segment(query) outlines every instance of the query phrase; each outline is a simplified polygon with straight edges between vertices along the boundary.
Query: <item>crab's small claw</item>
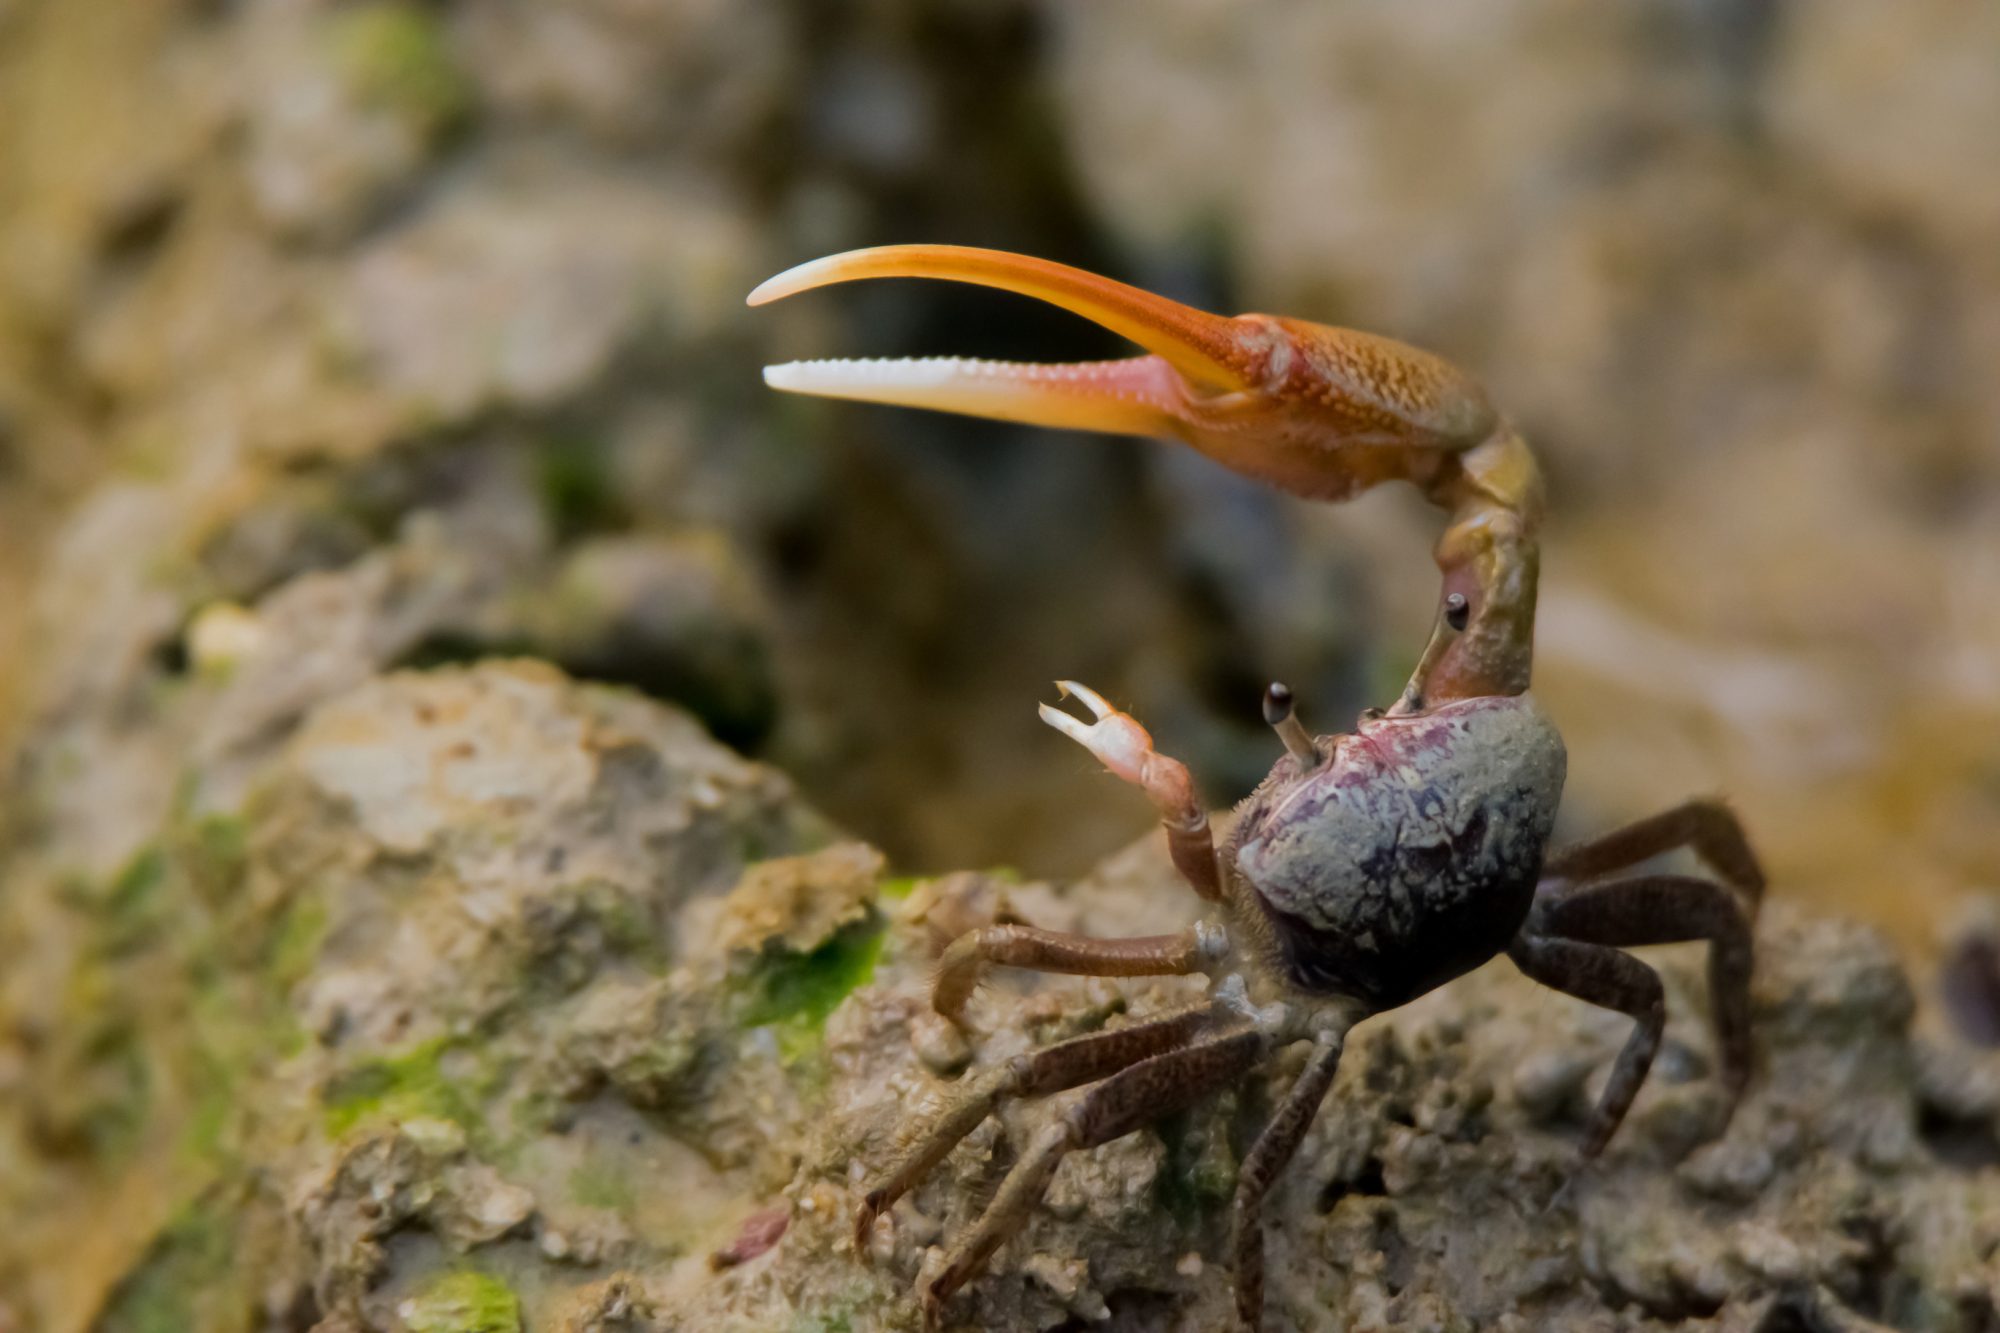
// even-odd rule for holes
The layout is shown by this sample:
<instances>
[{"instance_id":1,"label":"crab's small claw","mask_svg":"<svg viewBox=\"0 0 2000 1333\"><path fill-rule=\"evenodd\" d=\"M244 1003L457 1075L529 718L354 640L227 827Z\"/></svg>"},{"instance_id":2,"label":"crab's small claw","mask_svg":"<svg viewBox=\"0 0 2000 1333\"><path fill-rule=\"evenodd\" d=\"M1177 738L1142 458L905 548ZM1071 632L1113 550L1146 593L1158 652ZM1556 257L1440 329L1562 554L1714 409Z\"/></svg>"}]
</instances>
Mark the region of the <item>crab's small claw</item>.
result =
<instances>
[{"instance_id":1,"label":"crab's small claw","mask_svg":"<svg viewBox=\"0 0 2000 1333\"><path fill-rule=\"evenodd\" d=\"M1222 880L1207 814L1197 795L1190 772L1181 761L1155 751L1150 733L1132 717L1114 707L1094 690L1075 681L1057 681L1057 690L1064 697L1076 696L1096 718L1090 724L1050 704L1039 705L1040 719L1093 753L1112 774L1139 787L1161 815L1171 860L1200 897L1213 901L1222 896Z\"/></svg>"},{"instance_id":2,"label":"crab's small claw","mask_svg":"<svg viewBox=\"0 0 2000 1333\"><path fill-rule=\"evenodd\" d=\"M1038 707L1041 720L1090 751L1113 775L1140 787L1159 810L1178 814L1195 806L1191 777L1183 763L1155 752L1152 737L1139 722L1112 706L1097 692L1075 681L1057 681L1057 688L1062 697L1076 696L1097 719L1090 724L1054 706L1044 703Z\"/></svg>"},{"instance_id":3,"label":"crab's small claw","mask_svg":"<svg viewBox=\"0 0 2000 1333\"><path fill-rule=\"evenodd\" d=\"M1044 722L1092 752L1113 774L1128 782L1139 783L1147 759L1153 754L1153 744L1149 733L1135 720L1117 710L1095 691L1077 682L1057 681L1056 686L1062 698L1077 697L1098 720L1088 725L1072 714L1048 704L1040 704L1037 711Z\"/></svg>"}]
</instances>

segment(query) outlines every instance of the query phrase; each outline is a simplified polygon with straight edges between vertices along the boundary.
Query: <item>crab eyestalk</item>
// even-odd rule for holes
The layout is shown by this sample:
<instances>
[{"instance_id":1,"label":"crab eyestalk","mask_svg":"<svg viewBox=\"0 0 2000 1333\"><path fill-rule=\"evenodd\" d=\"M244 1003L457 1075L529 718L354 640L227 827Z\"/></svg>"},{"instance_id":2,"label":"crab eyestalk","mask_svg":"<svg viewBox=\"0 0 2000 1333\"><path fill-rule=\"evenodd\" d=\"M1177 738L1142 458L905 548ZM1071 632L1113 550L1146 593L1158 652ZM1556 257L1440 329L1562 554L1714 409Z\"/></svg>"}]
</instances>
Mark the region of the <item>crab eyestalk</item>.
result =
<instances>
[{"instance_id":1,"label":"crab eyestalk","mask_svg":"<svg viewBox=\"0 0 2000 1333\"><path fill-rule=\"evenodd\" d=\"M766 368L766 383L783 391L931 409L1044 426L1180 439L1223 465L1306 497L1339 501L1390 479L1412 483L1453 516L1435 551L1446 584L1440 597L1461 596L1467 609L1465 628L1427 656L1408 693L1431 704L1475 696L1519 694L1529 684L1542 486L1532 455L1471 379L1434 354L1376 335L1266 315L1217 316L1112 280L1045 260L965 247L906 245L847 252L801 265L763 283L748 298L753 306L833 283L884 277L938 278L1007 290L1066 308L1135 342L1150 354L1121 360L1049 365L943 358L795 362Z\"/></svg>"},{"instance_id":2,"label":"crab eyestalk","mask_svg":"<svg viewBox=\"0 0 2000 1333\"><path fill-rule=\"evenodd\" d=\"M1424 692L1455 635L1467 628L1470 612L1468 600L1462 593L1452 592L1445 595L1432 634L1411 678L1397 704L1389 711L1391 715L1407 715L1423 711L1427 701Z\"/></svg>"},{"instance_id":3,"label":"crab eyestalk","mask_svg":"<svg viewBox=\"0 0 2000 1333\"><path fill-rule=\"evenodd\" d=\"M1324 758L1310 734L1296 715L1294 697L1290 688L1281 682L1272 682L1265 693L1262 710L1265 721L1276 733L1287 751L1303 770L1316 767Z\"/></svg>"}]
</instances>

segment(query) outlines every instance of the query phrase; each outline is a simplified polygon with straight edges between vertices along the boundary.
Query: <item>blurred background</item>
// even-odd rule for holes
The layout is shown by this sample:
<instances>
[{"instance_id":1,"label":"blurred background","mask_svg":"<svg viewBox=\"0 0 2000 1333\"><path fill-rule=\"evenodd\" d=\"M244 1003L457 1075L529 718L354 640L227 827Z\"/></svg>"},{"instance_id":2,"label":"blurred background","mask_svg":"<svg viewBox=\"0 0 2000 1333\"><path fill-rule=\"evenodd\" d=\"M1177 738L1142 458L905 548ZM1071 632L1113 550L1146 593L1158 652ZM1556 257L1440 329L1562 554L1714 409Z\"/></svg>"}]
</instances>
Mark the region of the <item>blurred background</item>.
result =
<instances>
[{"instance_id":1,"label":"blurred background","mask_svg":"<svg viewBox=\"0 0 2000 1333\"><path fill-rule=\"evenodd\" d=\"M1287 501L1169 447L778 398L757 371L795 356L951 353L1052 360L1122 351L1079 321L1002 296L924 283L867 284L747 311L748 288L796 261L860 244L923 240L1003 247L1072 262L1223 311L1264 310L1385 332L1445 353L1481 377L1542 453L1552 485L1537 684L1572 747L1566 830L1576 835L1705 792L1737 803L1784 894L1881 922L1917 958L1969 928L2000 867L2000 8L1952 0L1330 3L675 0L162 0L136 5L0 0L0 724L8 755L8 937L34 939L35 885L122 866L176 804L225 803L315 703L387 668L523 653L691 707L723 739L796 775L820 807L913 873L976 865L1071 875L1149 827L1145 806L1033 718L1057 675L1090 681L1136 712L1224 805L1245 793L1277 753L1256 708L1264 681L1285 678L1322 731L1392 697L1429 627L1437 517L1405 493L1332 509Z\"/></svg>"}]
</instances>

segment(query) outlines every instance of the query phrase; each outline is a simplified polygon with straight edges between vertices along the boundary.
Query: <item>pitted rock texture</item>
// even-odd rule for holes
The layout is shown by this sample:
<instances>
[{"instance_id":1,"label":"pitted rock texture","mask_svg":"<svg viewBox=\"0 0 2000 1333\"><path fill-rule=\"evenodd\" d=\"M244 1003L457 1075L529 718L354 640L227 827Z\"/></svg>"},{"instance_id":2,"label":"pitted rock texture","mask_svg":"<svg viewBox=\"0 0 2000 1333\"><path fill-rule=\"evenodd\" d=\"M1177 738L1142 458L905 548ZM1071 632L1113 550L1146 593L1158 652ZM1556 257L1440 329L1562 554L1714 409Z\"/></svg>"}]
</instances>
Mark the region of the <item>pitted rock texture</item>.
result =
<instances>
[{"instance_id":1,"label":"pitted rock texture","mask_svg":"<svg viewBox=\"0 0 2000 1333\"><path fill-rule=\"evenodd\" d=\"M868 900L849 893L850 915L772 943L748 930L720 945L709 922L747 881L737 913L755 920L758 877L793 853L873 887L875 854L843 844L783 778L719 747L690 719L630 692L575 685L545 664L523 663L381 677L328 700L260 770L240 805L187 807L107 883L83 879L32 914L10 904L7 997L20 1032L0 1119L9 1158L4 1207L43 1224L14 1240L0 1298L27 1328L404 1327L397 1308L432 1276L507 1255L549 1269L556 1293L615 1261L657 1273L717 1242L731 1201L782 1187L793 1167L775 1144L804 1119L809 1079L792 1080L773 1032L815 1034L817 995L769 994L768 973L816 978L811 954L844 928L872 940ZM528 1310L540 1314L554 1297L523 1288Z\"/></svg>"},{"instance_id":2,"label":"pitted rock texture","mask_svg":"<svg viewBox=\"0 0 2000 1333\"><path fill-rule=\"evenodd\" d=\"M18 1327L69 1330L914 1329L912 1286L984 1204L1027 1137L1066 1100L1008 1106L961 1145L854 1253L850 1219L869 1176L970 1075L1029 1048L1189 1002L1205 981L992 978L961 1035L928 1010L938 939L996 918L1111 935L1175 928L1196 906L1152 838L1069 887L976 872L913 882L804 807L782 776L734 757L678 712L528 662L376 678L316 705L234 806L187 809L111 880L77 880L51 905L67 947L33 953L11 917L9 1001L31 1041L14 1046L0 1116L8 1215L37 1218L0 1269L0 1302ZM1886 945L1867 929L1810 916L1781 897L1765 911L1756 988L1757 1079L1722 1138L1699 946L1651 951L1668 982L1671 1027L1650 1085L1604 1159L1579 1171L1575 1143L1627 1021L1527 983L1501 961L1356 1030L1330 1102L1270 1202L1271 1328L1983 1328L1994 1312L2000 1193L2000 1064L1966 1049L1913 1039L1911 991ZM1197 1329L1227 1326L1226 1210L1241 1153L1297 1067L1296 1051L1212 1103L1066 1161L1026 1229L947 1310L951 1327Z\"/></svg>"},{"instance_id":3,"label":"pitted rock texture","mask_svg":"<svg viewBox=\"0 0 2000 1333\"><path fill-rule=\"evenodd\" d=\"M1661 1056L1633 1114L1598 1164L1579 1166L1576 1141L1628 1022L1527 982L1502 960L1355 1031L1330 1101L1268 1206L1271 1294L1266 1326L1277 1329L1979 1329L1995 1308L2000 1068L1988 1057L1913 1041L1909 985L1883 941L1865 928L1813 918L1781 900L1764 914L1755 997L1760 1073L1723 1136L1699 946L1645 951L1667 979L1671 1023ZM1303 1054L1299 1050L1218 1103L1065 1162L1029 1227L949 1309L949 1327L1206 1329L1232 1326L1224 1220L1237 1161ZM829 1026L829 1043L854 1081L853 1103L791 1192L800 1210L778 1251L695 1298L667 1328L749 1328L845 1320L855 1329L916 1327L908 1287L972 1219L1036 1127L1062 1104L1012 1107L974 1133L871 1239L870 1282L885 1274L900 1304L878 1306L884 1290L834 1266L847 1253L846 1218L869 1171L951 1083L927 1069L916 1034L928 1021L924 973L896 968L893 944L874 990L860 992ZM973 1071L1036 1045L1183 1003L1198 982L1002 981L974 1011ZM1166 928L1188 897L1150 844L1063 893L1039 885L997 890L1009 915L1107 933ZM951 886L942 880L908 900L893 932ZM1981 1090L1958 1102L1949 1088L1963 1078Z\"/></svg>"}]
</instances>

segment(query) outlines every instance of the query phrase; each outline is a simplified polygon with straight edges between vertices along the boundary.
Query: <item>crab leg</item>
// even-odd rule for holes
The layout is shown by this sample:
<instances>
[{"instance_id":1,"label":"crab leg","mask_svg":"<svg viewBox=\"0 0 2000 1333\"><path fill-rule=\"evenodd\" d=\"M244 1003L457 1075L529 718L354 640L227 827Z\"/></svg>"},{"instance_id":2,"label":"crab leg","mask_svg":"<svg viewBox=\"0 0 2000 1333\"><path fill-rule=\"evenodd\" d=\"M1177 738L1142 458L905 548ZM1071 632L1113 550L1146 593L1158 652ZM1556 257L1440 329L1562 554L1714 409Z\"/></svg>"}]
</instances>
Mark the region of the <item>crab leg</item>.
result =
<instances>
[{"instance_id":1,"label":"crab leg","mask_svg":"<svg viewBox=\"0 0 2000 1333\"><path fill-rule=\"evenodd\" d=\"M1753 925L1742 898L1728 887L1705 879L1674 875L1646 875L1591 884L1538 902L1530 922L1534 932L1557 939L1614 948L1700 940L1709 941L1709 988L1723 1083L1733 1096L1740 1096L1751 1074L1750 988L1753 965Z\"/></svg>"},{"instance_id":2,"label":"crab leg","mask_svg":"<svg viewBox=\"0 0 2000 1333\"><path fill-rule=\"evenodd\" d=\"M1657 971L1638 959L1609 946L1522 931L1508 947L1508 955L1523 974L1542 984L1602 1007L1627 1014L1635 1025L1615 1059L1609 1077L1587 1127L1580 1151L1585 1159L1595 1158L1604 1148L1632 1106L1658 1051L1665 1025L1664 988Z\"/></svg>"},{"instance_id":3,"label":"crab leg","mask_svg":"<svg viewBox=\"0 0 2000 1333\"><path fill-rule=\"evenodd\" d=\"M944 1303L977 1272L1008 1237L1018 1231L1045 1192L1062 1158L1070 1152L1094 1148L1181 1110L1243 1078L1261 1061L1269 1045L1264 1033L1242 1030L1205 1039L1139 1061L1095 1086L1036 1136L1011 1170L979 1221L953 1245L941 1270L930 1281L922 1295L925 1328L933 1331L940 1325Z\"/></svg>"},{"instance_id":4,"label":"crab leg","mask_svg":"<svg viewBox=\"0 0 2000 1333\"><path fill-rule=\"evenodd\" d=\"M866 1257L867 1241L876 1221L1005 1101L1043 1096L1101 1080L1154 1055L1183 1047L1213 1023L1214 1015L1208 1005L1198 1005L1146 1022L1077 1037L1012 1059L969 1083L948 1105L924 1134L909 1145L867 1191L853 1223L856 1251Z\"/></svg>"},{"instance_id":5,"label":"crab leg","mask_svg":"<svg viewBox=\"0 0 2000 1333\"><path fill-rule=\"evenodd\" d=\"M1727 805L1715 800L1697 799L1554 853L1546 859L1543 869L1544 892L1552 880L1574 885L1627 869L1675 848L1688 847L1740 896L1748 916L1754 921L1764 893L1766 879L1737 816Z\"/></svg>"},{"instance_id":6,"label":"crab leg","mask_svg":"<svg viewBox=\"0 0 2000 1333\"><path fill-rule=\"evenodd\" d=\"M1232 1250L1239 1317L1247 1330L1261 1329L1264 1288L1264 1245L1260 1211L1264 1198L1297 1151L1333 1083L1343 1050L1348 1024L1342 1022L1319 1033L1308 1062L1244 1160L1232 1206Z\"/></svg>"},{"instance_id":7,"label":"crab leg","mask_svg":"<svg viewBox=\"0 0 2000 1333\"><path fill-rule=\"evenodd\" d=\"M797 362L766 368L766 382L782 391L940 410L1045 426L1179 438L1224 465L1306 497L1337 501L1388 480L1410 481L1453 516L1435 551L1445 578L1439 601L1456 593L1467 600L1467 628L1425 664L1413 696L1433 702L1526 690L1530 665L1541 485L1532 455L1469 378L1435 355L1377 335L1266 315L1217 316L1081 270L1025 256L953 246L901 245L849 252L802 264L760 285L748 299L755 306L825 285L881 277L937 278L1002 289L1069 309L1139 344L1149 356L1059 366L943 358Z\"/></svg>"},{"instance_id":8,"label":"crab leg","mask_svg":"<svg viewBox=\"0 0 2000 1333\"><path fill-rule=\"evenodd\" d=\"M987 925L953 939L938 961L933 991L933 1010L962 1028L967 1024L967 1007L988 965L1001 965L1054 973L1097 977L1187 975L1213 968L1228 955L1228 938L1219 926L1204 921L1173 935L1103 939L1012 924Z\"/></svg>"}]
</instances>

